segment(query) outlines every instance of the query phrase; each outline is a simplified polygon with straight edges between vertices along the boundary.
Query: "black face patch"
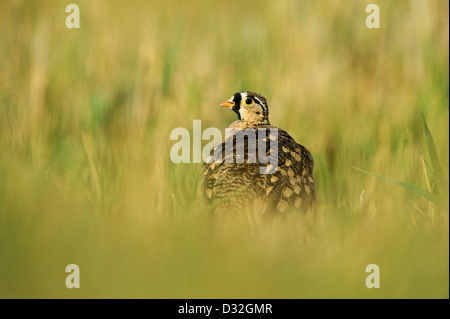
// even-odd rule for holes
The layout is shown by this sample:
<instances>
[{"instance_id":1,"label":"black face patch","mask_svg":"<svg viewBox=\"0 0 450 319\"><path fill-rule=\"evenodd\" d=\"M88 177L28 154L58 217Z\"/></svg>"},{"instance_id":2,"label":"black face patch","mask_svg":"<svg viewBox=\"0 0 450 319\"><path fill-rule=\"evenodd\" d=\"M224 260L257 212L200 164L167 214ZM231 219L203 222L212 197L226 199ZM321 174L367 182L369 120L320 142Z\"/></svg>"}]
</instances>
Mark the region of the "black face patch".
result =
<instances>
[{"instance_id":1,"label":"black face patch","mask_svg":"<svg viewBox=\"0 0 450 319\"><path fill-rule=\"evenodd\" d=\"M232 110L238 115L238 119L241 120L241 117L240 112L239 114L241 100L242 98L240 93L236 93L233 98L233 102L235 103L235 106L232 107Z\"/></svg>"}]
</instances>

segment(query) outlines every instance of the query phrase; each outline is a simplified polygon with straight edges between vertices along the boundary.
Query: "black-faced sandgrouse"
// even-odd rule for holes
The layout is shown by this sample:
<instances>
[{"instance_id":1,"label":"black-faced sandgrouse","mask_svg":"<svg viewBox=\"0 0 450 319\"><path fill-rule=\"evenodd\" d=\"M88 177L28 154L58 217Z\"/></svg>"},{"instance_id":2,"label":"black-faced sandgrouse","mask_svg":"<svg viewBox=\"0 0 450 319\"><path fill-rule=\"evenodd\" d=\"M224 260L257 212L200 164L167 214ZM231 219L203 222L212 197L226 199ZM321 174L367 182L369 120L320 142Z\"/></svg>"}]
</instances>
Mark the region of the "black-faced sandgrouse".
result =
<instances>
[{"instance_id":1,"label":"black-faced sandgrouse","mask_svg":"<svg viewBox=\"0 0 450 319\"><path fill-rule=\"evenodd\" d=\"M213 206L215 212L230 215L251 212L258 215L267 215L292 209L306 211L314 204L316 197L316 191L313 176L313 169L314 163L311 153L303 146L299 144L284 130L271 126L268 116L269 112L266 99L258 93L245 91L234 94L231 98L220 105L231 109L237 114L238 120L232 123L222 143L213 149L210 156L203 165L202 170L203 181L202 186L204 200Z\"/></svg>"}]
</instances>

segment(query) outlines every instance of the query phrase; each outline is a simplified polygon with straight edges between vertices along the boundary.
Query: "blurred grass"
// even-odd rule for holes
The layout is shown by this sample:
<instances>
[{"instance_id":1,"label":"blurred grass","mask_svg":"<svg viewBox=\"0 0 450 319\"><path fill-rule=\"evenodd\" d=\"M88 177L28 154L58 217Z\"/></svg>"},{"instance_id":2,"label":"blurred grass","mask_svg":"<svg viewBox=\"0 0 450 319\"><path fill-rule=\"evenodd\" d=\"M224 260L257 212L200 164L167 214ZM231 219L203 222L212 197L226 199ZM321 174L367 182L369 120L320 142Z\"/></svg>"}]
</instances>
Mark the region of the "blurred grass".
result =
<instances>
[{"instance_id":1,"label":"blurred grass","mask_svg":"<svg viewBox=\"0 0 450 319\"><path fill-rule=\"evenodd\" d=\"M77 1L81 12L81 29L65 28L65 1L1 1L0 6L0 245L0 298L144 297L149 298L316 298L449 298L449 212L405 191L352 170L352 165L424 187L426 182L417 148L426 149L420 113L426 117L445 176L449 176L449 87L448 2L443 0L423 1L376 1L381 10L381 29L366 29L365 1L247 1L148 2L144 1ZM202 127L226 128L235 116L216 106L233 93L244 89L260 92L269 99L272 124L286 129L298 142L308 147L316 160L315 174L319 197L317 222L295 214L250 236L242 224L224 238L217 238L211 231L208 212L201 206L198 192L200 164L171 164L169 132L176 127L192 128L192 119L202 119ZM81 289L66 289L64 267L72 262L81 266ZM365 288L365 266L371 263L380 265L381 289Z\"/></svg>"}]
</instances>

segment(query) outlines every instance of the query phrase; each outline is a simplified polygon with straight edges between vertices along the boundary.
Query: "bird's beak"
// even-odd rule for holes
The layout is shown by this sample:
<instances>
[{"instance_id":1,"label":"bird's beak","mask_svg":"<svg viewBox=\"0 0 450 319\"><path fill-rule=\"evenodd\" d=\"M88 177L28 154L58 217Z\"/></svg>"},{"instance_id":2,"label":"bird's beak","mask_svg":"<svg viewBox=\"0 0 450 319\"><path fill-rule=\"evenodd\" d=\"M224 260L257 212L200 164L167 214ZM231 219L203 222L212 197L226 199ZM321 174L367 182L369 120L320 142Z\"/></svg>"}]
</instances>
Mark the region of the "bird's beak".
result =
<instances>
[{"instance_id":1,"label":"bird's beak","mask_svg":"<svg viewBox=\"0 0 450 319\"><path fill-rule=\"evenodd\" d=\"M220 103L220 107L226 107L230 108L236 105L235 104L235 103L229 100L226 101L221 104Z\"/></svg>"}]
</instances>

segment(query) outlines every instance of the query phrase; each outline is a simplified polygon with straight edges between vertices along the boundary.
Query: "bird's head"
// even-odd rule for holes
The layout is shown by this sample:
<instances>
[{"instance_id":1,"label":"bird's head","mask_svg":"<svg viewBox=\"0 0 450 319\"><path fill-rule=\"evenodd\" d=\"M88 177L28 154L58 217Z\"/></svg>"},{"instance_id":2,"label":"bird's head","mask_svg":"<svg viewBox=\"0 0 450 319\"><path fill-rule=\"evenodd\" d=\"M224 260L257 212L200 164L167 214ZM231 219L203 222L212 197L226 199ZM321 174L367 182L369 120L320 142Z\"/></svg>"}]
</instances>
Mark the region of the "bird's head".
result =
<instances>
[{"instance_id":1,"label":"bird's head","mask_svg":"<svg viewBox=\"0 0 450 319\"><path fill-rule=\"evenodd\" d=\"M270 124L269 122L268 115L269 113L266 99L261 95L254 92L245 91L236 93L228 100L224 102L219 106L223 107L227 107L232 109L238 116L239 121L241 121L253 126L254 125L266 125Z\"/></svg>"}]
</instances>

